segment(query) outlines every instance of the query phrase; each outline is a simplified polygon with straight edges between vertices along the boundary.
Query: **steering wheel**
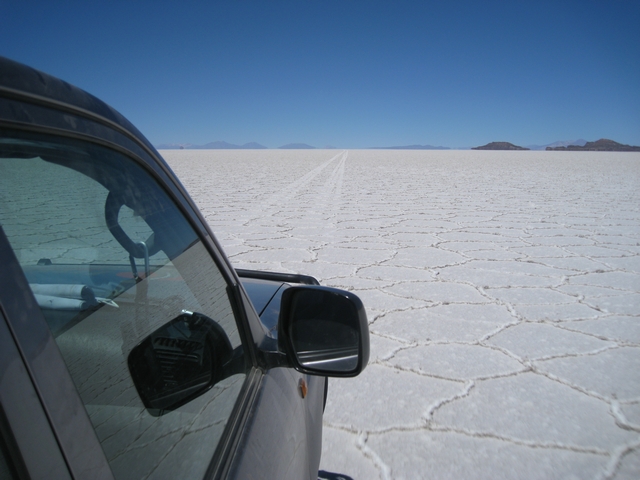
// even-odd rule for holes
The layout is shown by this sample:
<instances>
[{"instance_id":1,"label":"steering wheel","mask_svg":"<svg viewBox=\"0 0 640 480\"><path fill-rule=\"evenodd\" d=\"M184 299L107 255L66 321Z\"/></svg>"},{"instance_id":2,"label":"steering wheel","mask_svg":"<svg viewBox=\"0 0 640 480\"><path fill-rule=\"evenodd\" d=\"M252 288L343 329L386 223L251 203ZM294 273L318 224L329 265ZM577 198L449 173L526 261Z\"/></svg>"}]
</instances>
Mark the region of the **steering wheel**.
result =
<instances>
[{"instance_id":1,"label":"steering wheel","mask_svg":"<svg viewBox=\"0 0 640 480\"><path fill-rule=\"evenodd\" d=\"M155 244L153 232L145 242L147 252L145 252L145 247L139 243L134 242L124 231L118 222L118 216L121 208L125 203L123 196L110 192L107 197L105 204L105 218L107 227L113 236L124 249L134 258L144 258L148 256L152 256L160 250L160 246Z\"/></svg>"}]
</instances>

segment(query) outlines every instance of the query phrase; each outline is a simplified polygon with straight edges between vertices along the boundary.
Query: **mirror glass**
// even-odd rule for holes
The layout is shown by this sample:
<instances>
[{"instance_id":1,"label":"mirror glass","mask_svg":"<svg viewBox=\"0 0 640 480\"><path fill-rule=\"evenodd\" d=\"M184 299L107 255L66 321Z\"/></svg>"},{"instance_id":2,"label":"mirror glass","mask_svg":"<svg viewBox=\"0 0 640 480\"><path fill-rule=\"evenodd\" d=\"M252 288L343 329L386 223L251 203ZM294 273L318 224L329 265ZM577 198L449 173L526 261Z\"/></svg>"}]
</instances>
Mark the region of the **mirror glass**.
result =
<instances>
[{"instance_id":1,"label":"mirror glass","mask_svg":"<svg viewBox=\"0 0 640 480\"><path fill-rule=\"evenodd\" d=\"M302 289L296 291L292 299L290 314L291 318L289 335L298 361L301 366L320 372L351 372L358 368L359 360L360 334L360 322L357 308L349 299L330 291L318 289Z\"/></svg>"},{"instance_id":2,"label":"mirror glass","mask_svg":"<svg viewBox=\"0 0 640 480\"><path fill-rule=\"evenodd\" d=\"M151 334L132 350L128 358L129 369L136 388L145 406L152 415L159 416L184 404L207 391L218 381L223 378L224 365L232 358L232 350L229 340L221 327L212 320L201 314L183 311L183 313Z\"/></svg>"}]
</instances>

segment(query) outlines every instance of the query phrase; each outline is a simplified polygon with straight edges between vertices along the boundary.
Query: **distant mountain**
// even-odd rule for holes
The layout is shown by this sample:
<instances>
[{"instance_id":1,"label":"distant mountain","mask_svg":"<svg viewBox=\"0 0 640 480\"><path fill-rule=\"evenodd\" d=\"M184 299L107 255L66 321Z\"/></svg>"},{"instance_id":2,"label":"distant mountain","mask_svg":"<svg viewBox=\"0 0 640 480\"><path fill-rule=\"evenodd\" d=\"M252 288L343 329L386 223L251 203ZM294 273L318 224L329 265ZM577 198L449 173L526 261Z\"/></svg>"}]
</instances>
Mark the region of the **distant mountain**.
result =
<instances>
[{"instance_id":1,"label":"distant mountain","mask_svg":"<svg viewBox=\"0 0 640 480\"><path fill-rule=\"evenodd\" d=\"M544 145L528 145L527 148L534 150L544 150L551 146L553 148L558 147L569 146L574 145L583 146L588 142L582 138L577 140L567 141L557 141L553 143Z\"/></svg>"},{"instance_id":2,"label":"distant mountain","mask_svg":"<svg viewBox=\"0 0 640 480\"><path fill-rule=\"evenodd\" d=\"M204 145L191 147L193 148L204 149L236 149L240 148L240 146L223 141L214 141L216 142L211 142Z\"/></svg>"},{"instance_id":3,"label":"distant mountain","mask_svg":"<svg viewBox=\"0 0 640 480\"><path fill-rule=\"evenodd\" d=\"M640 152L640 146L633 146L621 144L612 140L606 139L601 139L594 142L588 142L583 146L578 146L574 145L555 147L547 147L546 150L559 151L607 151L630 152Z\"/></svg>"},{"instance_id":4,"label":"distant mountain","mask_svg":"<svg viewBox=\"0 0 640 480\"><path fill-rule=\"evenodd\" d=\"M190 144L179 144L171 143L169 144L161 144L155 145L155 148L159 150L174 149L186 149L191 148L194 146Z\"/></svg>"},{"instance_id":5,"label":"distant mountain","mask_svg":"<svg viewBox=\"0 0 640 480\"><path fill-rule=\"evenodd\" d=\"M214 141L216 142L211 142L204 145L182 144L160 144L155 147L160 150L163 149L266 149L267 147L255 142L250 142L243 145L237 145L222 141Z\"/></svg>"},{"instance_id":6,"label":"distant mountain","mask_svg":"<svg viewBox=\"0 0 640 480\"><path fill-rule=\"evenodd\" d=\"M279 147L279 149L314 149L317 147L312 146L302 143L292 143Z\"/></svg>"},{"instance_id":7,"label":"distant mountain","mask_svg":"<svg viewBox=\"0 0 640 480\"><path fill-rule=\"evenodd\" d=\"M529 148L520 147L508 142L492 142L486 145L477 147L473 147L472 150L529 150Z\"/></svg>"},{"instance_id":8,"label":"distant mountain","mask_svg":"<svg viewBox=\"0 0 640 480\"><path fill-rule=\"evenodd\" d=\"M423 145L410 145L406 146L401 146L379 147L370 147L373 149L382 149L403 150L447 150L451 148L447 147L439 146Z\"/></svg>"},{"instance_id":9,"label":"distant mountain","mask_svg":"<svg viewBox=\"0 0 640 480\"><path fill-rule=\"evenodd\" d=\"M245 144L244 144L239 148L246 149L265 149L269 148L256 142L250 142Z\"/></svg>"}]
</instances>

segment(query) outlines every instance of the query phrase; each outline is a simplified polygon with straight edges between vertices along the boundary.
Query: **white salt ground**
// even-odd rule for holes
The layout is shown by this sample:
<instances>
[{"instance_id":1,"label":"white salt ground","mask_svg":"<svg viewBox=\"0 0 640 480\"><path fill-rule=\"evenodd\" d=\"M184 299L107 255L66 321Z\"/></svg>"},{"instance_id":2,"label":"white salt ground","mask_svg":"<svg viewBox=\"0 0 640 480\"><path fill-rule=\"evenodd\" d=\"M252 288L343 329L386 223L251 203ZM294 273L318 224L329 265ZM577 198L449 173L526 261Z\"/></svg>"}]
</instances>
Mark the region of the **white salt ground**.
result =
<instances>
[{"instance_id":1,"label":"white salt ground","mask_svg":"<svg viewBox=\"0 0 640 480\"><path fill-rule=\"evenodd\" d=\"M371 335L371 360L368 368L358 379L330 380L321 469L357 479L476 478L597 478L640 479L640 153L326 150L162 151L193 197L236 267L304 273L316 276L323 284L355 291L367 306Z\"/></svg>"}]
</instances>

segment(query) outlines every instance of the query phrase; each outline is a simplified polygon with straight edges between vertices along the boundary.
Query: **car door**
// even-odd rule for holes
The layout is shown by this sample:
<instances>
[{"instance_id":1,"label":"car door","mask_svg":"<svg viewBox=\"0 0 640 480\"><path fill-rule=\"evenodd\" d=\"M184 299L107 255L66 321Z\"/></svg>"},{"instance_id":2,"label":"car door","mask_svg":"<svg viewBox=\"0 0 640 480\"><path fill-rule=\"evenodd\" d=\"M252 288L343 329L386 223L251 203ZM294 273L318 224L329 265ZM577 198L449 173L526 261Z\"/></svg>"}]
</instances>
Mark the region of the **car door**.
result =
<instances>
[{"instance_id":1,"label":"car door","mask_svg":"<svg viewBox=\"0 0 640 480\"><path fill-rule=\"evenodd\" d=\"M75 477L156 478L197 478L228 473L274 477L288 464L287 477L296 479L309 473L307 429L321 429L321 404L311 404L320 415L308 422L309 407L299 393L299 381L305 376L315 392L324 390L324 378L313 379L287 368L276 368L266 376L258 363L253 331L261 330L243 290L225 274L226 265L168 191L167 187L141 163L118 150L81 139L43 133L3 129L0 159L0 222L6 242L3 282L13 286L2 292L2 305L33 376L34 383L71 472ZM172 347L193 342L194 331L183 330L205 318L211 332L219 368L201 390L178 379L189 357L199 362L195 349L187 354ZM145 362L150 352L164 355L157 372ZM144 344L160 341L170 342L165 350L145 350ZM312 465L319 462L319 444L316 438Z\"/></svg>"}]
</instances>

